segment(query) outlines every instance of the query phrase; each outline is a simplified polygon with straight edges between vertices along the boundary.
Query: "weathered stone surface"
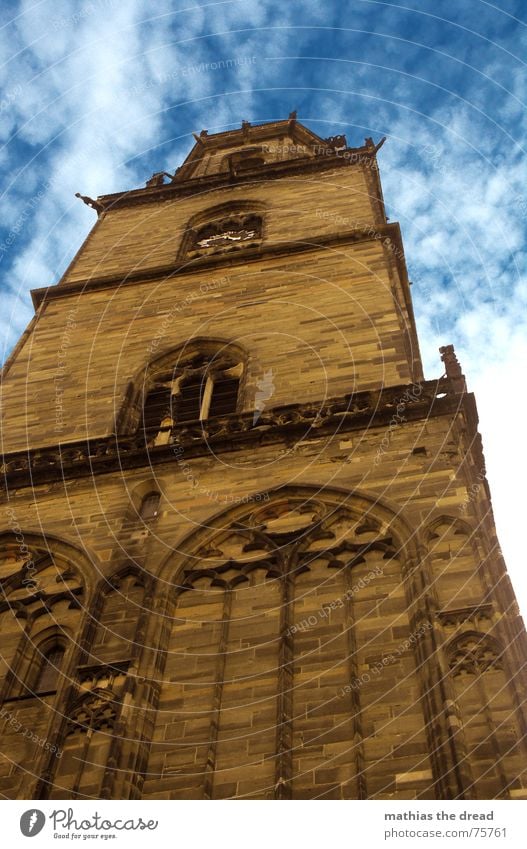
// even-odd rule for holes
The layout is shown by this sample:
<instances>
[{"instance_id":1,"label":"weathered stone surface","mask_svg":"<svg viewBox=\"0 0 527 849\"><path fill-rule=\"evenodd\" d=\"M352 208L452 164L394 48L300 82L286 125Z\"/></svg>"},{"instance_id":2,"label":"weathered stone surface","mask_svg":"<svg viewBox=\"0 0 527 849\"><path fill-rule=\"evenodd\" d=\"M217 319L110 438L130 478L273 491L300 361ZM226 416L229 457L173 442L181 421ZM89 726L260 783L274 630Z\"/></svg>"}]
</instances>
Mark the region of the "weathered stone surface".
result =
<instances>
[{"instance_id":1,"label":"weathered stone surface","mask_svg":"<svg viewBox=\"0 0 527 849\"><path fill-rule=\"evenodd\" d=\"M97 225L58 286L38 294L39 318L4 370L2 389L4 433L0 629L2 652L0 791L8 798L407 798L523 798L524 677L525 633L496 540L473 399L448 345L443 352L447 378L424 383L398 226L385 221L373 146L369 143L345 157L299 125L281 122L203 139L171 183L103 199ZM190 342L196 347L239 345L244 365L236 411L211 421L173 422L145 438L137 430L140 390L151 361ZM242 200L264 219L259 245L184 259L185 237L211 207L228 217ZM248 143L267 147L255 172L237 170ZM140 517L144 496L161 494L153 516ZM272 389L261 385L266 372L272 373Z\"/></svg>"}]
</instances>

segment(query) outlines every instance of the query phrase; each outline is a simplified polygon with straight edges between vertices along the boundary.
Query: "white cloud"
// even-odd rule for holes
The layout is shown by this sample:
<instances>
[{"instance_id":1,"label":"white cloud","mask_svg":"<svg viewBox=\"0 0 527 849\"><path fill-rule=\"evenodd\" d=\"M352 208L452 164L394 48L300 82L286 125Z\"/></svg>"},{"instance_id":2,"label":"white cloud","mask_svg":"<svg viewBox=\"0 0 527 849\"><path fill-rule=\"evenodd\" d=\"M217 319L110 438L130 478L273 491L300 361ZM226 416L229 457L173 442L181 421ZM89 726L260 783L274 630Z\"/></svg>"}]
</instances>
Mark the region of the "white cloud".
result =
<instances>
[{"instance_id":1,"label":"white cloud","mask_svg":"<svg viewBox=\"0 0 527 849\"><path fill-rule=\"evenodd\" d=\"M471 391L475 391L480 417L480 424L497 525L498 533L522 610L527 614L527 590L521 534L523 519L523 481L527 473L526 455L522 448L526 405L522 390L527 362L527 314L525 269L525 218L519 203L523 190L524 175L515 145L507 144L474 119L468 106L433 115L440 125L429 137L421 121L404 121L393 128L398 143L384 147L381 170L392 217L401 219L407 259L414 282L413 294L425 370L430 378L443 372L437 348L453 341Z\"/></svg>"}]
</instances>

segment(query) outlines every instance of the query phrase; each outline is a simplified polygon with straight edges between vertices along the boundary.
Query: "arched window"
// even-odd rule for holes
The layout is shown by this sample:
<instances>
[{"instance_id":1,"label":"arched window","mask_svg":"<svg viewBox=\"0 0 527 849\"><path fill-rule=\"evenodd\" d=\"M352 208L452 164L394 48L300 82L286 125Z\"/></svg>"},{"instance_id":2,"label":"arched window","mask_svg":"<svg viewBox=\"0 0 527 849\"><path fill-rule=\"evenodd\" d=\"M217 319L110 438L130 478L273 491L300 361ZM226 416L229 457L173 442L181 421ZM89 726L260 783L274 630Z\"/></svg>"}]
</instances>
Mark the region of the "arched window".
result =
<instances>
[{"instance_id":1,"label":"arched window","mask_svg":"<svg viewBox=\"0 0 527 849\"><path fill-rule=\"evenodd\" d=\"M28 699L32 697L55 693L60 681L66 653L74 650L83 608L83 582L72 560L50 550L50 542L31 545L28 559L22 562L19 554L12 551L10 542L0 554L0 567L2 591L0 602L0 632L2 636L2 668L0 672L0 698L8 700ZM24 621L24 627L20 627L20 621Z\"/></svg>"},{"instance_id":2,"label":"arched window","mask_svg":"<svg viewBox=\"0 0 527 849\"><path fill-rule=\"evenodd\" d=\"M200 215L191 222L184 244L183 253L186 257L197 257L210 255L241 248L258 247L262 241L263 225L263 219L257 204L249 202L239 202L235 204L223 205ZM256 156L244 161L246 166L255 167L260 163Z\"/></svg>"},{"instance_id":3,"label":"arched window","mask_svg":"<svg viewBox=\"0 0 527 849\"><path fill-rule=\"evenodd\" d=\"M82 697L74 706L68 718L65 735L60 746L62 755L59 761L53 764L56 770L53 785L46 787L45 792L51 798L78 798L78 795L95 798L100 795L106 767L112 744L116 719L120 706L118 697L108 688L98 688Z\"/></svg>"},{"instance_id":4,"label":"arched window","mask_svg":"<svg viewBox=\"0 0 527 849\"><path fill-rule=\"evenodd\" d=\"M518 723L515 709L514 686L505 664L503 650L498 641L485 633L469 631L454 639L447 648L448 657L459 718L461 723L466 751L464 758L471 771L471 779L476 786L479 799L495 794L496 785L503 788L503 795L507 797L507 788L513 787L517 776L521 774L524 757L521 747L522 733Z\"/></svg>"},{"instance_id":5,"label":"arched window","mask_svg":"<svg viewBox=\"0 0 527 849\"><path fill-rule=\"evenodd\" d=\"M44 694L55 691L57 689L61 666L64 660L65 648L59 644L55 644L48 648L40 658L40 666L34 687L35 694Z\"/></svg>"},{"instance_id":6,"label":"arched window","mask_svg":"<svg viewBox=\"0 0 527 849\"><path fill-rule=\"evenodd\" d=\"M260 216L252 214L232 215L217 221L206 224L194 232L190 248L190 253L204 255L232 249L239 247L257 247L261 240L262 221Z\"/></svg>"},{"instance_id":7,"label":"arched window","mask_svg":"<svg viewBox=\"0 0 527 849\"><path fill-rule=\"evenodd\" d=\"M172 427L181 423L203 421L209 418L228 415L237 411L240 383L243 372L243 363L226 350L224 345L220 351L208 353L195 353L179 358L173 367L161 370L150 382L150 387L143 395L142 425L147 439L166 436L168 442L168 436Z\"/></svg>"},{"instance_id":8,"label":"arched window","mask_svg":"<svg viewBox=\"0 0 527 849\"><path fill-rule=\"evenodd\" d=\"M140 518L144 520L149 520L157 517L158 515L160 499L160 493L156 491L152 491L145 495L142 499L139 511Z\"/></svg>"}]
</instances>

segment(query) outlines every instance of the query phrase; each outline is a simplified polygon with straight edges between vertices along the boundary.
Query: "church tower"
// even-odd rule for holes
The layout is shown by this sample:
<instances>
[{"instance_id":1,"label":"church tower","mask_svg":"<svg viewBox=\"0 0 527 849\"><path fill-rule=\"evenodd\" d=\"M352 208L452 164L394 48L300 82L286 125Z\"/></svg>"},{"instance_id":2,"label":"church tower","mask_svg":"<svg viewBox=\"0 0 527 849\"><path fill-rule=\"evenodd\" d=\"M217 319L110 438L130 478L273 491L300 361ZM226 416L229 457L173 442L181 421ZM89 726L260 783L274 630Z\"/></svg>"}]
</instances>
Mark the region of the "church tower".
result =
<instances>
[{"instance_id":1,"label":"church tower","mask_svg":"<svg viewBox=\"0 0 527 849\"><path fill-rule=\"evenodd\" d=\"M176 174L155 173L144 188L85 200L97 214L96 224L58 284L32 292L37 313L2 371L2 432L0 793L7 799L525 799L525 631L497 542L474 401L451 346L442 347L437 379L424 380L400 228L385 216L374 141L348 148L344 135L321 139L290 115L289 119L210 135L204 129Z\"/></svg>"}]
</instances>

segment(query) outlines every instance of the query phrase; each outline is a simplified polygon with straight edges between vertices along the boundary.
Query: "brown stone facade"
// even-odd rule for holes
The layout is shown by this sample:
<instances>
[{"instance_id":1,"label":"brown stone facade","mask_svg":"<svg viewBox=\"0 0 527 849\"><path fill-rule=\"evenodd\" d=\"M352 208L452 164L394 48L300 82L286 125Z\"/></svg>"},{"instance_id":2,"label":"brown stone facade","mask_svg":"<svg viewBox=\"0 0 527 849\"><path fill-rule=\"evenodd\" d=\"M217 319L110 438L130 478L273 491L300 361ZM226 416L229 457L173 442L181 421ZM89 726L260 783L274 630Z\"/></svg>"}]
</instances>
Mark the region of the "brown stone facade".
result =
<instances>
[{"instance_id":1,"label":"brown stone facade","mask_svg":"<svg viewBox=\"0 0 527 849\"><path fill-rule=\"evenodd\" d=\"M2 378L1 635L0 792L5 798L78 799L525 799L525 631L497 541L474 403L451 345L443 348L438 380L424 380L399 226L386 220L373 141L351 149L342 135L322 140L291 117L287 120L208 136L203 130L187 160L174 175L154 174L145 188L86 201L97 210L97 223L59 284L33 292L37 314L4 368Z\"/></svg>"}]
</instances>

